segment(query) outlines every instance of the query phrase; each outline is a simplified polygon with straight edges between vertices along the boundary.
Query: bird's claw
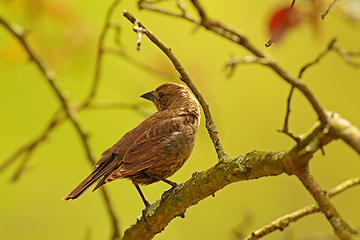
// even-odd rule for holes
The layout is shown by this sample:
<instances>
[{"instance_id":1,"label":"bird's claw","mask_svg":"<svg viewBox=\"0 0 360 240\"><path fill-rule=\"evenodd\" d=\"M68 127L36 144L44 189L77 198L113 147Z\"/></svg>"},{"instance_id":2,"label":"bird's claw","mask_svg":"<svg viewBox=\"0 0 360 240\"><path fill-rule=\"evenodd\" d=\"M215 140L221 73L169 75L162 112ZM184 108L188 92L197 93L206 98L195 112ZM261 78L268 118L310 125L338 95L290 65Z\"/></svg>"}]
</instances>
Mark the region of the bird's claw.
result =
<instances>
[{"instance_id":1,"label":"bird's claw","mask_svg":"<svg viewBox=\"0 0 360 240\"><path fill-rule=\"evenodd\" d=\"M178 185L177 183L175 183L171 184L172 187L168 190L167 190L162 194L161 198L163 199L164 198L174 190Z\"/></svg>"},{"instance_id":2,"label":"bird's claw","mask_svg":"<svg viewBox=\"0 0 360 240\"><path fill-rule=\"evenodd\" d=\"M146 207L142 210L142 215L144 219L146 216L147 211L150 206L150 203L148 202L145 203Z\"/></svg>"}]
</instances>

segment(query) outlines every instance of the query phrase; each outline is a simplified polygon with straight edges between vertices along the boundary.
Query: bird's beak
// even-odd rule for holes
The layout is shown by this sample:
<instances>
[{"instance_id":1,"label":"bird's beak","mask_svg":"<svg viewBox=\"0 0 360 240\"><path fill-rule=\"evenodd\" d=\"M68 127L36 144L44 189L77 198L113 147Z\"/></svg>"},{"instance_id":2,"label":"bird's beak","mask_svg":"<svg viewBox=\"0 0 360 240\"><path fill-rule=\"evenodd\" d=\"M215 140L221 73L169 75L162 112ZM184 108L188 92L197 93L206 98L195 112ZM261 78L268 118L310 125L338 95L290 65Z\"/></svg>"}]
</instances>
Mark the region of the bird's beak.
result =
<instances>
[{"instance_id":1,"label":"bird's beak","mask_svg":"<svg viewBox=\"0 0 360 240\"><path fill-rule=\"evenodd\" d=\"M154 101L155 99L155 94L154 96L153 91L150 91L140 96L141 97L147 99L151 101Z\"/></svg>"}]
</instances>

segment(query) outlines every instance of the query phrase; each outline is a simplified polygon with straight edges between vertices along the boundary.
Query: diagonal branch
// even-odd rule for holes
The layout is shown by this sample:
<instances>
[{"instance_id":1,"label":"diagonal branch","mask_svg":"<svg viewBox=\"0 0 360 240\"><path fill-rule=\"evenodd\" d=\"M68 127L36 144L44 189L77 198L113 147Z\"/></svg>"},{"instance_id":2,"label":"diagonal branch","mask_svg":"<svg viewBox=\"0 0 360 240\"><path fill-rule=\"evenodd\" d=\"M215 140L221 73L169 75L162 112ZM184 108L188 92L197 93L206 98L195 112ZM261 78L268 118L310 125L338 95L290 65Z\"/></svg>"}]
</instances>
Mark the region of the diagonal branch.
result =
<instances>
[{"instance_id":1,"label":"diagonal branch","mask_svg":"<svg viewBox=\"0 0 360 240\"><path fill-rule=\"evenodd\" d=\"M245 240L255 240L265 236L277 230L282 231L292 223L297 221L302 218L311 214L316 213L321 211L317 204L313 204L308 206L307 206L298 210L294 212L283 216L275 220L271 223L262 227L258 230L254 231L245 238ZM352 187L356 186L360 184L360 177L355 177L344 182L335 187L327 192L328 197L333 197Z\"/></svg>"},{"instance_id":2,"label":"diagonal branch","mask_svg":"<svg viewBox=\"0 0 360 240\"><path fill-rule=\"evenodd\" d=\"M62 112L56 111L53 118L49 122L43 130L34 138L25 144L21 146L3 162L0 165L0 173L6 169L18 159L21 155L26 154L30 154L41 144L47 139L52 131L57 127L67 120L69 118ZM131 109L135 111L144 116L149 116L150 112L139 104L137 103L111 102L93 102L89 105L80 104L76 106L75 109L78 112L85 110L96 110L115 109L119 108L124 109ZM27 163L30 159L26 159L28 160L21 163L20 162L17 172L13 174L17 176L11 181L18 180L22 173L23 165Z\"/></svg>"},{"instance_id":3,"label":"diagonal branch","mask_svg":"<svg viewBox=\"0 0 360 240\"><path fill-rule=\"evenodd\" d=\"M291 174L299 168L306 165L312 158L314 153L322 147L336 138L329 133L324 133L317 124L309 134L297 145L287 152L274 152L254 151L238 157L228 159L218 163L214 166L203 172L194 173L192 177L186 182L180 185L169 194L153 203L148 210L145 218L141 217L131 226L124 233L123 240L134 239L151 239L158 233L164 230L168 223L178 216L184 214L187 209L202 200L210 196L227 185L240 181L255 179L262 177L279 175L284 173ZM345 120L338 115L334 113L331 119L333 123L344 121Z\"/></svg>"},{"instance_id":4,"label":"diagonal branch","mask_svg":"<svg viewBox=\"0 0 360 240\"><path fill-rule=\"evenodd\" d=\"M87 105L93 100L96 95L97 92L100 79L101 71L103 61L103 52L104 54L103 47L105 42L105 38L109 30L112 26L111 21L112 16L116 8L120 2L122 0L115 0L111 5L109 8L105 17L105 22L99 37L99 39L97 47L96 59L95 68L95 72L93 82L90 90L88 95L85 99L83 105Z\"/></svg>"},{"instance_id":5,"label":"diagonal branch","mask_svg":"<svg viewBox=\"0 0 360 240\"><path fill-rule=\"evenodd\" d=\"M53 73L46 67L43 61L33 50L26 39L24 33L24 31L17 27L13 27L8 24L4 19L0 18L0 25L2 25L17 39L28 55L30 59L35 65L48 82L51 88L60 102L62 107L66 114L69 118L72 124L78 133L80 137L86 152L88 159L91 163L94 163L94 160L91 154L85 131L81 126L75 116L74 110L70 105L68 101L63 93L60 89L56 81L55 81Z\"/></svg>"},{"instance_id":6,"label":"diagonal branch","mask_svg":"<svg viewBox=\"0 0 360 240\"><path fill-rule=\"evenodd\" d=\"M149 73L154 74L164 79L171 79L175 77L171 74L164 72L161 71L155 68L146 62L138 60L138 59L131 56L125 51L121 49L112 47L103 47L103 52L110 54L116 55L126 60L126 62L133 64L133 65L142 70Z\"/></svg>"},{"instance_id":7,"label":"diagonal branch","mask_svg":"<svg viewBox=\"0 0 360 240\"><path fill-rule=\"evenodd\" d=\"M191 90L200 103L203 109L206 120L206 127L209 133L211 139L215 147L216 151L218 155L219 161L222 161L227 158L227 156L222 146L218 137L218 132L215 125L212 117L210 111L209 107L204 98L194 84L188 75L183 67L175 56L172 52L170 48L167 47L161 42L140 22L132 15L124 9L123 14L131 23L136 24L141 28L142 33L146 35L149 39L165 53L172 63L177 71L179 72L180 78Z\"/></svg>"},{"instance_id":8,"label":"diagonal branch","mask_svg":"<svg viewBox=\"0 0 360 240\"><path fill-rule=\"evenodd\" d=\"M334 0L329 4L328 8L324 11L325 12L321 14L321 19L324 19L327 15L331 9L335 4L338 0Z\"/></svg>"},{"instance_id":9,"label":"diagonal branch","mask_svg":"<svg viewBox=\"0 0 360 240\"><path fill-rule=\"evenodd\" d=\"M321 211L325 216L333 228L335 233L340 239L349 240L353 239L351 235L357 233L340 215L329 199L329 197L325 191L323 191L309 172L308 169L305 169L296 173L295 173L299 180L300 180L310 193L318 204Z\"/></svg>"},{"instance_id":10,"label":"diagonal branch","mask_svg":"<svg viewBox=\"0 0 360 240\"><path fill-rule=\"evenodd\" d=\"M360 56L359 52L354 52L348 51L335 45L337 40L333 37L327 45L325 49L318 54L315 59L303 65L299 71L298 78L301 79L306 71L313 66L317 64L329 53L333 51L343 58L346 64L350 65L352 67L360 67L360 64L354 62L353 58ZM248 56L241 59L231 57L226 64L225 67L230 69L229 74L231 76L237 67L241 64L251 64L253 63L268 66L273 63L267 59L252 56ZM287 99L286 112L282 129L277 130L287 135L293 139L298 143L301 139L293 134L289 129L289 118L291 110L291 102L294 90L296 89L292 85ZM351 145L356 151L360 153L360 140L357 140L356 137L350 137L342 136L343 140Z\"/></svg>"},{"instance_id":11,"label":"diagonal branch","mask_svg":"<svg viewBox=\"0 0 360 240\"><path fill-rule=\"evenodd\" d=\"M95 162L91 152L86 132L80 124L75 115L76 110L70 106L68 101L58 85L52 73L46 66L41 58L35 53L26 39L24 33L24 31L17 27L13 27L0 17L0 25L3 25L8 32L16 38L29 56L30 60L32 61L49 84L51 88L60 102L63 109L79 136L83 145L87 158L90 164L93 165ZM107 209L111 212L110 217L113 224L113 234L112 239L117 239L120 237L119 232L118 222L113 211L109 198L105 189L102 189L102 195Z\"/></svg>"},{"instance_id":12,"label":"diagonal branch","mask_svg":"<svg viewBox=\"0 0 360 240\"><path fill-rule=\"evenodd\" d=\"M228 156L221 158L216 144L217 134L214 138L211 134L211 129L207 128L218 154L220 161L213 167L204 172L194 174L190 180L176 188L168 195L151 205L147 211L145 217L139 218L135 224L125 231L123 239L151 239L158 233L162 231L171 220L178 216L182 216L188 207L196 204L201 200L213 194L227 185L231 183L244 180L255 179L260 177L278 175L283 173L292 174L297 174L303 181L305 186L309 186L306 181L307 178L302 178L299 174L300 170L306 169L315 152L323 146L336 138L328 129L321 126L315 126L313 130L292 149L288 152L263 152L255 151L236 158L232 158ZM205 101L193 85L181 64L168 48L161 42L142 24L132 15L124 9L123 14L129 21L141 28L141 33L145 35L166 54L180 74L182 79L191 89L202 105L207 119L212 117L204 106L207 106ZM337 114L332 114L328 113L326 117L330 119L332 124L336 125L337 122L345 121ZM261 63L267 65L271 65L272 61L267 62L266 60ZM329 208L332 212L334 215L334 208ZM325 200L321 198L316 200L321 201ZM342 233L341 228L338 233ZM254 58L258 60L263 58Z\"/></svg>"},{"instance_id":13,"label":"diagonal branch","mask_svg":"<svg viewBox=\"0 0 360 240\"><path fill-rule=\"evenodd\" d=\"M295 77L291 75L277 63L265 54L261 50L257 48L249 41L245 35L218 21L211 20L207 15L205 11L200 4L198 0L191 0L200 17L200 20L195 20L186 14L168 14L168 11L163 11L159 13L167 15L184 19L191 22L195 22L199 25L210 31L243 47L249 51L255 56L259 58L265 58L267 62L270 62L266 66L273 70L276 73L283 79L294 87L300 90L307 99L311 105L318 116L323 128L327 123L326 112L309 89L300 79ZM148 8L148 4L146 5L141 3L145 1L139 1L140 8L144 9L153 10L150 8Z\"/></svg>"},{"instance_id":14,"label":"diagonal branch","mask_svg":"<svg viewBox=\"0 0 360 240\"><path fill-rule=\"evenodd\" d=\"M287 98L286 112L284 120L283 128L279 130L281 132L289 136L294 139L297 143L299 142L299 138L293 135L293 134L289 129L289 118L291 110L291 102L294 90L294 86L291 86L288 97ZM304 73L307 69L315 64L317 64L333 47L337 39L333 38L328 45L326 49L321 52L314 60L304 65L300 70L298 74L298 78L301 79Z\"/></svg>"}]
</instances>

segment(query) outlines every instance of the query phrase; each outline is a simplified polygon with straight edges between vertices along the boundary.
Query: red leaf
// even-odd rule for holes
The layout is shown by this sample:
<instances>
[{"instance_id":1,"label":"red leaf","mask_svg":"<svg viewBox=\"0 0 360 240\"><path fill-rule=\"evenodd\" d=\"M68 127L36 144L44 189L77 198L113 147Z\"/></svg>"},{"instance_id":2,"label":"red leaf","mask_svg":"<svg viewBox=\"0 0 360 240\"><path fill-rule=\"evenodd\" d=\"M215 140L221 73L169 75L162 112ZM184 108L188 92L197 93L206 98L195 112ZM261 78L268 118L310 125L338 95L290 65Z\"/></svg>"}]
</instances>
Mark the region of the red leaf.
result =
<instances>
[{"instance_id":1,"label":"red leaf","mask_svg":"<svg viewBox=\"0 0 360 240\"><path fill-rule=\"evenodd\" d=\"M284 8L278 9L278 10L274 12L270 19L269 24L269 32L271 36L271 40L272 42L280 40L286 32L287 31L291 28L295 27L301 20L300 14L297 10L292 7L286 7Z\"/></svg>"}]
</instances>

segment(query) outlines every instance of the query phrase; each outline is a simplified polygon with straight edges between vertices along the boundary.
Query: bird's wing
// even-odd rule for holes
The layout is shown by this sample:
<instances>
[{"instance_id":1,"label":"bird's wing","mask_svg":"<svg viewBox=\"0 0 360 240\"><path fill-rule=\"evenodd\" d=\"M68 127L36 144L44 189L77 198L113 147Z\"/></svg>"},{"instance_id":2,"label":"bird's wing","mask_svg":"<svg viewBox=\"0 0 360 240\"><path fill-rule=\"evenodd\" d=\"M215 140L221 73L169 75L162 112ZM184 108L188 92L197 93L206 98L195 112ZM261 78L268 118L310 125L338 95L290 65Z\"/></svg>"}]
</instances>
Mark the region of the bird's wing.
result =
<instances>
[{"instance_id":1,"label":"bird's wing","mask_svg":"<svg viewBox=\"0 0 360 240\"><path fill-rule=\"evenodd\" d=\"M121 165L115 172L114 170L114 175L123 176L132 174L150 167L158 161L160 160L169 158L173 153L166 148L179 138L182 134L179 128L183 120L181 116L174 118L163 120L149 127L134 143L131 147L129 147L123 156Z\"/></svg>"},{"instance_id":2,"label":"bird's wing","mask_svg":"<svg viewBox=\"0 0 360 240\"><path fill-rule=\"evenodd\" d=\"M106 150L102 153L102 157L95 163L94 167L98 167L99 166L106 161L108 161L109 157L110 156L114 154L118 157L114 160L121 160L123 156L129 147L131 147L137 139L143 135L149 127L150 126L154 124L161 119L161 115L159 118L158 113L155 113L149 117L142 122L136 127L128 132L117 142L112 146Z\"/></svg>"}]
</instances>

